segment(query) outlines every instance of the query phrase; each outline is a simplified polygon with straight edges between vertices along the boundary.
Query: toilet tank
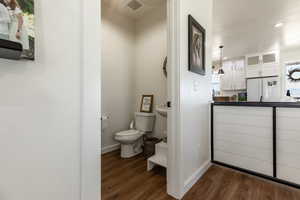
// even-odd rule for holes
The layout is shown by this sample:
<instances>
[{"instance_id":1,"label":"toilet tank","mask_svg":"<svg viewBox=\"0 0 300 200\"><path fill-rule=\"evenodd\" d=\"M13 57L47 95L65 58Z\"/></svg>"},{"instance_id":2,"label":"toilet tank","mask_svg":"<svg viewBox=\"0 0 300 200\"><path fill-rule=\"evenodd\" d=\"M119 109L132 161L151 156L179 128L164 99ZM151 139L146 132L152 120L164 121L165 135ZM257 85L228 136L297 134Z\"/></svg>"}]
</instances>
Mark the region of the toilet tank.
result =
<instances>
[{"instance_id":1,"label":"toilet tank","mask_svg":"<svg viewBox=\"0 0 300 200\"><path fill-rule=\"evenodd\" d=\"M155 118L155 114L151 113L146 113L136 112L135 115L135 128L140 131L147 132L152 132L154 127Z\"/></svg>"}]
</instances>

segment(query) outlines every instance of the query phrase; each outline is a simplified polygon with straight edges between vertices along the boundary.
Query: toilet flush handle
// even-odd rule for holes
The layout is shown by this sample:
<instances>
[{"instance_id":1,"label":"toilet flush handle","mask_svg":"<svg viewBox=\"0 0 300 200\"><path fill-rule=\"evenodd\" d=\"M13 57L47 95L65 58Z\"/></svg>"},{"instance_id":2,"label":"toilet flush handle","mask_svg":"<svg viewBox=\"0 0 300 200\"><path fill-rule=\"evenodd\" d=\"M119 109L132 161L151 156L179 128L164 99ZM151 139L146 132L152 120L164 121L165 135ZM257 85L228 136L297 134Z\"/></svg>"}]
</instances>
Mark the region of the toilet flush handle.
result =
<instances>
[{"instance_id":1,"label":"toilet flush handle","mask_svg":"<svg viewBox=\"0 0 300 200\"><path fill-rule=\"evenodd\" d=\"M101 117L101 121L106 120L108 120L110 117L106 115L102 115Z\"/></svg>"},{"instance_id":2,"label":"toilet flush handle","mask_svg":"<svg viewBox=\"0 0 300 200\"><path fill-rule=\"evenodd\" d=\"M134 120L132 120L130 124L130 129L134 129Z\"/></svg>"}]
</instances>

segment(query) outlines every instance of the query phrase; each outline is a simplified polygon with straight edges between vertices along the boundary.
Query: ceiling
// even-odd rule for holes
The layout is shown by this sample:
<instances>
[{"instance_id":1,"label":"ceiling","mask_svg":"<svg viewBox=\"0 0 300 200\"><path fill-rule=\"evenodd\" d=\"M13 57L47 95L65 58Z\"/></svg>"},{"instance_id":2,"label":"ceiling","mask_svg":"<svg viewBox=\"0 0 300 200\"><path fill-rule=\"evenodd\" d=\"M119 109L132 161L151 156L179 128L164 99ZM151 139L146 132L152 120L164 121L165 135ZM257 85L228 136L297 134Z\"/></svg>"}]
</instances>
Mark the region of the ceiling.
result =
<instances>
[{"instance_id":1,"label":"ceiling","mask_svg":"<svg viewBox=\"0 0 300 200\"><path fill-rule=\"evenodd\" d=\"M160 7L165 4L167 0L134 0L142 4L142 7L136 10L135 11L128 7L128 5L132 0L102 0L103 6L105 6L105 9L109 9L110 12L115 12L119 14L122 14L131 18L136 19L143 16L144 15L156 8Z\"/></svg>"},{"instance_id":2,"label":"ceiling","mask_svg":"<svg viewBox=\"0 0 300 200\"><path fill-rule=\"evenodd\" d=\"M248 54L271 50L290 49L300 47L300 0L214 0L214 9L213 13L214 17L213 32L213 59L219 59L219 46L224 44L224 56L229 58L242 56ZM279 28L275 28L274 25L282 21L283 26Z\"/></svg>"}]
</instances>

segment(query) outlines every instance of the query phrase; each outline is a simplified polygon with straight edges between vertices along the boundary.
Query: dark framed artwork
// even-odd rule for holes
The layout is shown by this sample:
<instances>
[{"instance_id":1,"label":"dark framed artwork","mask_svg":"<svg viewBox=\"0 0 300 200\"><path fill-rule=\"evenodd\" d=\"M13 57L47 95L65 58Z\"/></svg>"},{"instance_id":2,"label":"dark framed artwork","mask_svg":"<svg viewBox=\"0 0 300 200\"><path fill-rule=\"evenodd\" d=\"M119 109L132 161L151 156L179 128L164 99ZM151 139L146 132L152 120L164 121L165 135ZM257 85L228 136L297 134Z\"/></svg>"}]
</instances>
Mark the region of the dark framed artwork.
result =
<instances>
[{"instance_id":1,"label":"dark framed artwork","mask_svg":"<svg viewBox=\"0 0 300 200\"><path fill-rule=\"evenodd\" d=\"M140 112L152 113L153 109L153 103L154 95L142 95L141 105L140 108Z\"/></svg>"},{"instance_id":2,"label":"dark framed artwork","mask_svg":"<svg viewBox=\"0 0 300 200\"><path fill-rule=\"evenodd\" d=\"M188 21L188 31L189 39L188 37L189 47L189 71L203 75L207 74L206 73L205 62L205 51L206 33L205 29L190 15L189 14Z\"/></svg>"}]
</instances>

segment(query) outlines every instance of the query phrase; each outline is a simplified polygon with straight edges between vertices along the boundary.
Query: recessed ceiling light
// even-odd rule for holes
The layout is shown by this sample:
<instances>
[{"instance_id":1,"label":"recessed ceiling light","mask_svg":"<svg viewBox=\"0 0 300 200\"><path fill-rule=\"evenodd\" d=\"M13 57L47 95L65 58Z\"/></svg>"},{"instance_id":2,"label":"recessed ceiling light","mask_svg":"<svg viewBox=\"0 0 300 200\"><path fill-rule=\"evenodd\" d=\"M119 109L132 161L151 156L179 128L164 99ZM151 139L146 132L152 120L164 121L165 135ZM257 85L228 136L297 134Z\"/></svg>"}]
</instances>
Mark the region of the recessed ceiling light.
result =
<instances>
[{"instance_id":1,"label":"recessed ceiling light","mask_svg":"<svg viewBox=\"0 0 300 200\"><path fill-rule=\"evenodd\" d=\"M227 57L222 58L225 60L226 60L229 58Z\"/></svg>"},{"instance_id":2,"label":"recessed ceiling light","mask_svg":"<svg viewBox=\"0 0 300 200\"><path fill-rule=\"evenodd\" d=\"M283 26L284 24L281 22L278 23L274 25L275 28L279 28Z\"/></svg>"}]
</instances>

